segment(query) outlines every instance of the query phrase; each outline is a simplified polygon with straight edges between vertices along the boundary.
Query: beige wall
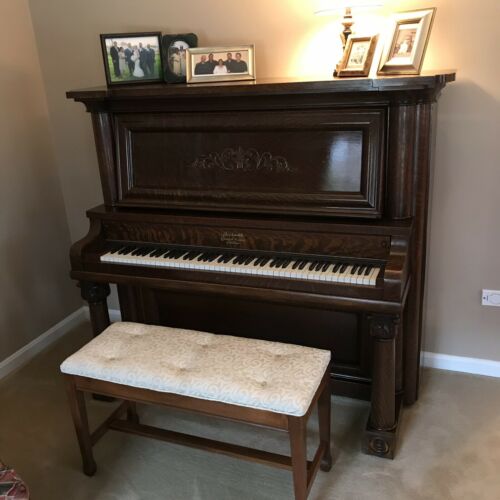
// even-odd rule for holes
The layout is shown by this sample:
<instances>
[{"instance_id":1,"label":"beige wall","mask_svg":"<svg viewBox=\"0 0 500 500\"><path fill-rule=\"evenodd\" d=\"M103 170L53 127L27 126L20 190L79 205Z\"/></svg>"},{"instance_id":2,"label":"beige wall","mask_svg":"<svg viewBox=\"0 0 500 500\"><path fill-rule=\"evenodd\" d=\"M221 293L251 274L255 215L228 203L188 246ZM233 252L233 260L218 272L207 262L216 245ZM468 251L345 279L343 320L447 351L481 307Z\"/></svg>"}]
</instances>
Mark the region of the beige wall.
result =
<instances>
[{"instance_id":1,"label":"beige wall","mask_svg":"<svg viewBox=\"0 0 500 500\"><path fill-rule=\"evenodd\" d=\"M500 308L481 308L479 301L481 287L500 288L499 258L500 236L495 216L496 204L500 203L497 191L500 184L499 151L499 66L490 51L499 46L497 24L500 18L497 0L478 0L473 5L467 0L438 0L434 1L386 1L385 11L436 5L438 12L424 69L458 67L458 82L446 89L441 100L437 137L436 173L432 193L431 229L426 331L426 350L500 360ZM73 241L87 232L84 210L101 201L97 167L89 119L82 106L66 100L63 94L67 89L104 84L99 42L99 33L157 30L167 33L192 31L198 34L202 45L256 43L257 71L259 76L291 76L317 73L327 78L340 52L337 36L339 25L335 19L312 15L313 0L186 0L182 3L162 0L30 0L32 13L51 115L71 236Z\"/></svg>"},{"instance_id":2,"label":"beige wall","mask_svg":"<svg viewBox=\"0 0 500 500\"><path fill-rule=\"evenodd\" d=\"M45 95L28 4L25 0L0 0L0 74L1 111L0 116L0 361L8 356L72 312L81 305L74 287L68 280L68 251L70 240L61 188L54 157Z\"/></svg>"}]
</instances>

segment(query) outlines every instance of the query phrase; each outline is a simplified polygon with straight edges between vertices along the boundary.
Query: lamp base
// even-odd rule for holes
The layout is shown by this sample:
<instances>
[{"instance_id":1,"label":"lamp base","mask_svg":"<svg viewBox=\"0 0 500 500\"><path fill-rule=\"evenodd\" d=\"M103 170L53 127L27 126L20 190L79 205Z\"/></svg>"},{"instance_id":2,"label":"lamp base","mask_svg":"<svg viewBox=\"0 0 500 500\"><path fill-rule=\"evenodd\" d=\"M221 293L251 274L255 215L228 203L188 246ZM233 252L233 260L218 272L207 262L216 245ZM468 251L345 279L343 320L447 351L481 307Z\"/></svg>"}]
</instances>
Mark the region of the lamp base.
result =
<instances>
[{"instance_id":1,"label":"lamp base","mask_svg":"<svg viewBox=\"0 0 500 500\"><path fill-rule=\"evenodd\" d=\"M348 38L352 35L352 30L351 28L354 23L352 13L351 7L346 7L342 24L344 27L344 29L340 35L342 46L343 52L345 49ZM342 56L335 68L332 76L337 77L340 63L342 60Z\"/></svg>"}]
</instances>

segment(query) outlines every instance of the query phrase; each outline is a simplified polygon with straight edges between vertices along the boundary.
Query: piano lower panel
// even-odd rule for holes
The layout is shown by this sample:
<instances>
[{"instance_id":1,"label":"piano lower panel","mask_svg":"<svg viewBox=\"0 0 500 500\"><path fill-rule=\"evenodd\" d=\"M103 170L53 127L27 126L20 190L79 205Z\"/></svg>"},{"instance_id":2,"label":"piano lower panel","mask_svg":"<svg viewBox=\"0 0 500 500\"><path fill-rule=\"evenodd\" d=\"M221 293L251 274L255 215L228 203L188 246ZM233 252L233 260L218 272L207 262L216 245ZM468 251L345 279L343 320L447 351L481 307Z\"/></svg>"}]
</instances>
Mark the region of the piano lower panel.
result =
<instances>
[{"instance_id":1,"label":"piano lower panel","mask_svg":"<svg viewBox=\"0 0 500 500\"><path fill-rule=\"evenodd\" d=\"M206 294L182 293L149 288L118 285L123 319L173 327L192 329L239 336L292 343L331 350L334 362L332 372L334 393L368 400L370 392L371 343L365 318L363 314L311 308L232 297L207 296Z\"/></svg>"}]
</instances>

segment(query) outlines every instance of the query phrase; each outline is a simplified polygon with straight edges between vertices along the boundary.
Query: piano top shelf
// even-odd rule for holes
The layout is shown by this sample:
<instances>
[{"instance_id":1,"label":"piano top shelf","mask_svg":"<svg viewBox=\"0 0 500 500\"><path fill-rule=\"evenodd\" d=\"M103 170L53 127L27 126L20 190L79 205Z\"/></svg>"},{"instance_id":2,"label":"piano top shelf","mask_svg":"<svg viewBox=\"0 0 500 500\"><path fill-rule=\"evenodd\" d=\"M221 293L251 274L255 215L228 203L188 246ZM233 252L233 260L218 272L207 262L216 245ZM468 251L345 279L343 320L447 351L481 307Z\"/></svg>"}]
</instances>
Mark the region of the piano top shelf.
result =
<instances>
[{"instance_id":1,"label":"piano top shelf","mask_svg":"<svg viewBox=\"0 0 500 500\"><path fill-rule=\"evenodd\" d=\"M448 83L455 80L455 70L444 70L442 71L424 72L420 75L388 76L373 78L333 78L315 80L310 78L259 78L254 81L243 81L189 84L170 84L162 83L139 85L117 85L109 87L103 86L67 91L67 97L79 101L131 98L145 98L149 99L178 97L182 96L243 95L285 95L296 94L368 92L421 90L433 90L438 91Z\"/></svg>"}]
</instances>

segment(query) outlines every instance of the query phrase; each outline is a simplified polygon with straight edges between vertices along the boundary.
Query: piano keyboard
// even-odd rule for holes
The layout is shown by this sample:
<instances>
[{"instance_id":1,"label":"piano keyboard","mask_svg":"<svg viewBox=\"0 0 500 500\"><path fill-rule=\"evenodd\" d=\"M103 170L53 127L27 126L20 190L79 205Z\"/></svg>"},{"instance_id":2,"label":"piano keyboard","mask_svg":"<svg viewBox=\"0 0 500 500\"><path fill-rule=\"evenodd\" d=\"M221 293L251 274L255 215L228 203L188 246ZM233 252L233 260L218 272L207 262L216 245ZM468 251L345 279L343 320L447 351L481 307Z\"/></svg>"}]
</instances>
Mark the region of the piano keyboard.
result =
<instances>
[{"instance_id":1,"label":"piano keyboard","mask_svg":"<svg viewBox=\"0 0 500 500\"><path fill-rule=\"evenodd\" d=\"M375 286L377 277L382 269L380 265L335 261L310 256L306 258L269 255L259 255L252 253L240 253L230 250L222 252L218 249L211 250L191 249L175 247L159 247L123 246L109 251L100 257L100 261L107 263L206 271L246 274L268 277L276 277L293 279L341 283L358 285Z\"/></svg>"}]
</instances>

